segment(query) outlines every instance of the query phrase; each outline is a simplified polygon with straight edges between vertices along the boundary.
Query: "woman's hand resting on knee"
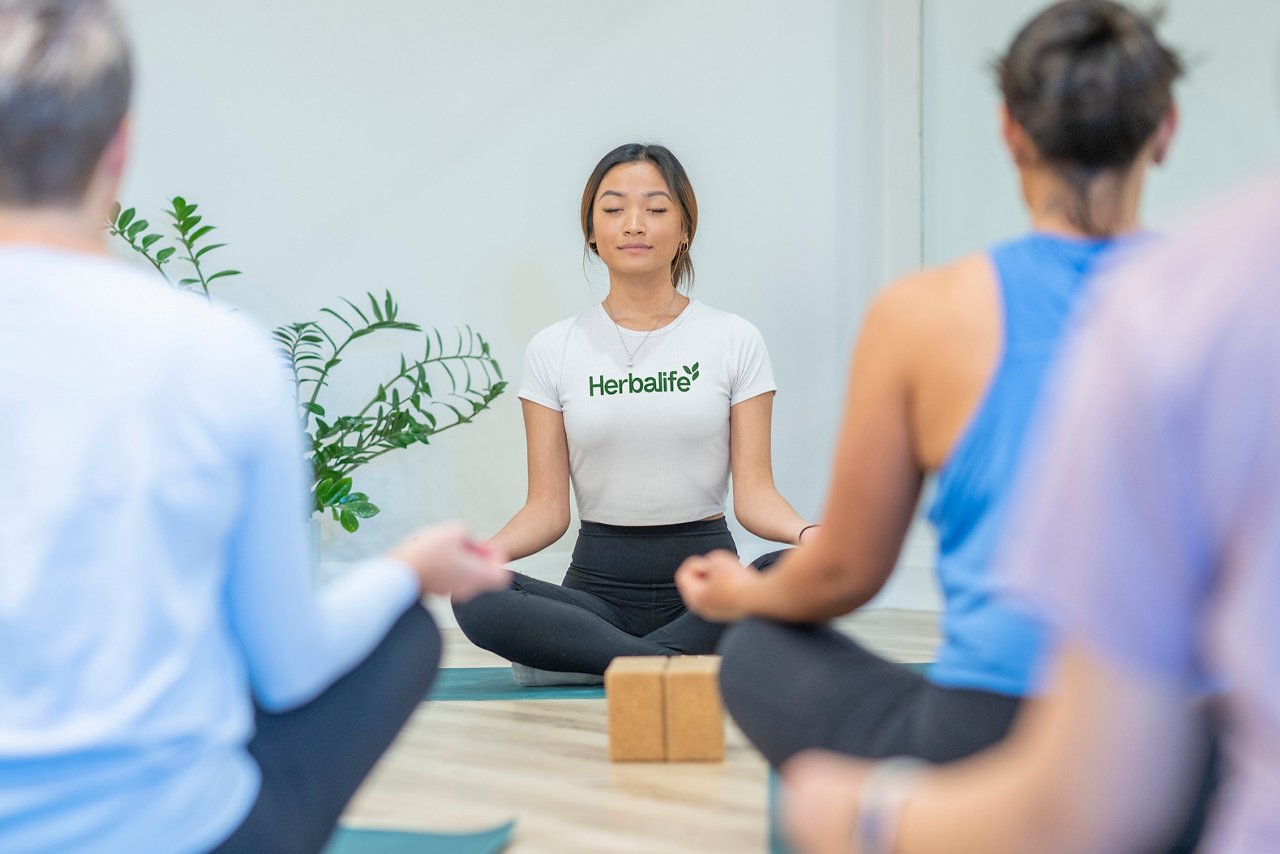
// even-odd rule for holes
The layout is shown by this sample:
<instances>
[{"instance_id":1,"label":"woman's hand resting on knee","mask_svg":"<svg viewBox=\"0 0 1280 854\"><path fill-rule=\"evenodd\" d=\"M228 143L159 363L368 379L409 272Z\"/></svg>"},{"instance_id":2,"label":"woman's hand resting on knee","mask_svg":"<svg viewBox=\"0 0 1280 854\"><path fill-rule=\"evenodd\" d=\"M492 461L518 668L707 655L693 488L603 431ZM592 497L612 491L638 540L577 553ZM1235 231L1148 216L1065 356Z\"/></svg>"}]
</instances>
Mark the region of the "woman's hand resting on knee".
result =
<instances>
[{"instance_id":1,"label":"woman's hand resting on knee","mask_svg":"<svg viewBox=\"0 0 1280 854\"><path fill-rule=\"evenodd\" d=\"M419 529L388 552L388 556L404 563L417 575L423 592L452 597L457 601L465 601L481 593L506 587L511 582L511 572L504 567L506 556L493 546L476 542L462 523L452 522Z\"/></svg>"}]
</instances>

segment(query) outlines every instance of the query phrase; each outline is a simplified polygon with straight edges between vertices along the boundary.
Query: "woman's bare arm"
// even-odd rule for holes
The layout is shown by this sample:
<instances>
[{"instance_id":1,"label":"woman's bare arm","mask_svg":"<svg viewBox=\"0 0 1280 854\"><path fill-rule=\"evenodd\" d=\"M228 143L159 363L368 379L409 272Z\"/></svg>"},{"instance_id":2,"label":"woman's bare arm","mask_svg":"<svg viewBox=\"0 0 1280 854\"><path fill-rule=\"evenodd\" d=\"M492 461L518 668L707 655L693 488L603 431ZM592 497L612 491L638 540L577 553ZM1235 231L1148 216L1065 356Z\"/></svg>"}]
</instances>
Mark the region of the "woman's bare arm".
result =
<instances>
[{"instance_id":1,"label":"woman's bare arm","mask_svg":"<svg viewBox=\"0 0 1280 854\"><path fill-rule=\"evenodd\" d=\"M794 510L778 491L773 478L771 456L771 427L773 392L768 392L738 403L730 408L730 455L732 475L734 513L740 523L751 533L763 539L797 545L800 533L809 523Z\"/></svg>"},{"instance_id":2,"label":"woman's bare arm","mask_svg":"<svg viewBox=\"0 0 1280 854\"><path fill-rule=\"evenodd\" d=\"M533 554L556 542L567 530L570 517L568 448L562 412L522 399L527 444L528 486L526 503L489 542L500 549L513 560Z\"/></svg>"}]
</instances>

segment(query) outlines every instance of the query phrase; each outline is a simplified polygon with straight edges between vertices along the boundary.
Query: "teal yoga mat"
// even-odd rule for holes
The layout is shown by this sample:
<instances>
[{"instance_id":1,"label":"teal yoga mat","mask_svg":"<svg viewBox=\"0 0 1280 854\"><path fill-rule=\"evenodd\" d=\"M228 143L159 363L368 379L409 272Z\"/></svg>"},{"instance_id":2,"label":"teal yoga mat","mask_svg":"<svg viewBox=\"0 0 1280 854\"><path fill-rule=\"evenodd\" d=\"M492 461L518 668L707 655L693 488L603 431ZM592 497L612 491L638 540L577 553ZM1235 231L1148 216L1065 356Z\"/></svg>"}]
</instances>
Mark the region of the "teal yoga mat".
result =
<instances>
[{"instance_id":1,"label":"teal yoga mat","mask_svg":"<svg viewBox=\"0 0 1280 854\"><path fill-rule=\"evenodd\" d=\"M323 854L495 854L504 850L510 842L515 825L514 820L496 827L473 832L454 833L393 831L340 826L334 833L325 849Z\"/></svg>"},{"instance_id":2,"label":"teal yoga mat","mask_svg":"<svg viewBox=\"0 0 1280 854\"><path fill-rule=\"evenodd\" d=\"M530 700L569 699L601 699L605 696L603 686L565 686L538 688L523 688L515 684L509 667L491 667L487 668L442 668L427 699L435 701ZM920 663L902 665L923 675L929 665Z\"/></svg>"},{"instance_id":3,"label":"teal yoga mat","mask_svg":"<svg viewBox=\"0 0 1280 854\"><path fill-rule=\"evenodd\" d=\"M790 854L782 834L781 817L779 812L780 806L780 783L776 773L770 768L768 778L767 816L768 836L768 854Z\"/></svg>"},{"instance_id":4,"label":"teal yoga mat","mask_svg":"<svg viewBox=\"0 0 1280 854\"><path fill-rule=\"evenodd\" d=\"M603 686L570 686L522 688L515 683L509 667L492 667L488 668L442 668L427 699L433 701L595 699L605 698Z\"/></svg>"}]
</instances>

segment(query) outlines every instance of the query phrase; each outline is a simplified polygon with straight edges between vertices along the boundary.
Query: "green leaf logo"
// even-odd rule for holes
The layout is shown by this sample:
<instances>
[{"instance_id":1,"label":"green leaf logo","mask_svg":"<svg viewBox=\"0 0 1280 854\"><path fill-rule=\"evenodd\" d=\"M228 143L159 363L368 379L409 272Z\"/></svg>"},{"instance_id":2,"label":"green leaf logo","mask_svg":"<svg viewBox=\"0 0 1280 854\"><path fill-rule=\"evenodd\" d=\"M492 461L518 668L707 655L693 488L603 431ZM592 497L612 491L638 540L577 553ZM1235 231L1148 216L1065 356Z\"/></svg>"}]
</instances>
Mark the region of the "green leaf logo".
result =
<instances>
[{"instance_id":1,"label":"green leaf logo","mask_svg":"<svg viewBox=\"0 0 1280 854\"><path fill-rule=\"evenodd\" d=\"M691 366L682 366L685 373L689 375L691 381L696 380L699 375L700 362L696 362Z\"/></svg>"}]
</instances>

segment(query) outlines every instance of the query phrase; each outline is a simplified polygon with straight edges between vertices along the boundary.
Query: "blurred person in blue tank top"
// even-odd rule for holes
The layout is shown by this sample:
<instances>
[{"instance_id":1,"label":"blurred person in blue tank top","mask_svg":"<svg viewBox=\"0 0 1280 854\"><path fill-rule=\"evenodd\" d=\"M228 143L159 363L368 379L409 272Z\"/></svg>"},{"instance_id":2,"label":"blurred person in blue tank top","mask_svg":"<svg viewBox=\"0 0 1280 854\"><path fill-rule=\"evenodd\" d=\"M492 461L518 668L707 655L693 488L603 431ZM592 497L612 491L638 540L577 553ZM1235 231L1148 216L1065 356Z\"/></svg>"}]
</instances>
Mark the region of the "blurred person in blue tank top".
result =
<instances>
[{"instance_id":1,"label":"blurred person in blue tank top","mask_svg":"<svg viewBox=\"0 0 1280 854\"><path fill-rule=\"evenodd\" d=\"M746 735L776 768L809 747L862 757L910 756L937 763L965 757L1002 739L1033 685L1046 643L1042 625L998 599L992 563L1034 413L1076 310L1088 294L1092 274L1140 233L1140 199L1149 167L1164 161L1178 124L1172 86L1183 70L1179 58L1159 40L1150 19L1108 0L1069 0L1047 9L1020 32L998 64L1003 137L1019 176L1031 226L1028 234L893 283L872 300L852 360L844 420L836 452L833 481L818 534L762 575L745 569L728 553L687 560L676 579L691 610L713 620L741 620L722 641L721 685L727 707ZM938 534L937 576L943 595L942 646L926 677L876 656L825 623L864 605L881 590L894 567L926 478L936 477L936 492L928 515Z\"/></svg>"}]
</instances>

